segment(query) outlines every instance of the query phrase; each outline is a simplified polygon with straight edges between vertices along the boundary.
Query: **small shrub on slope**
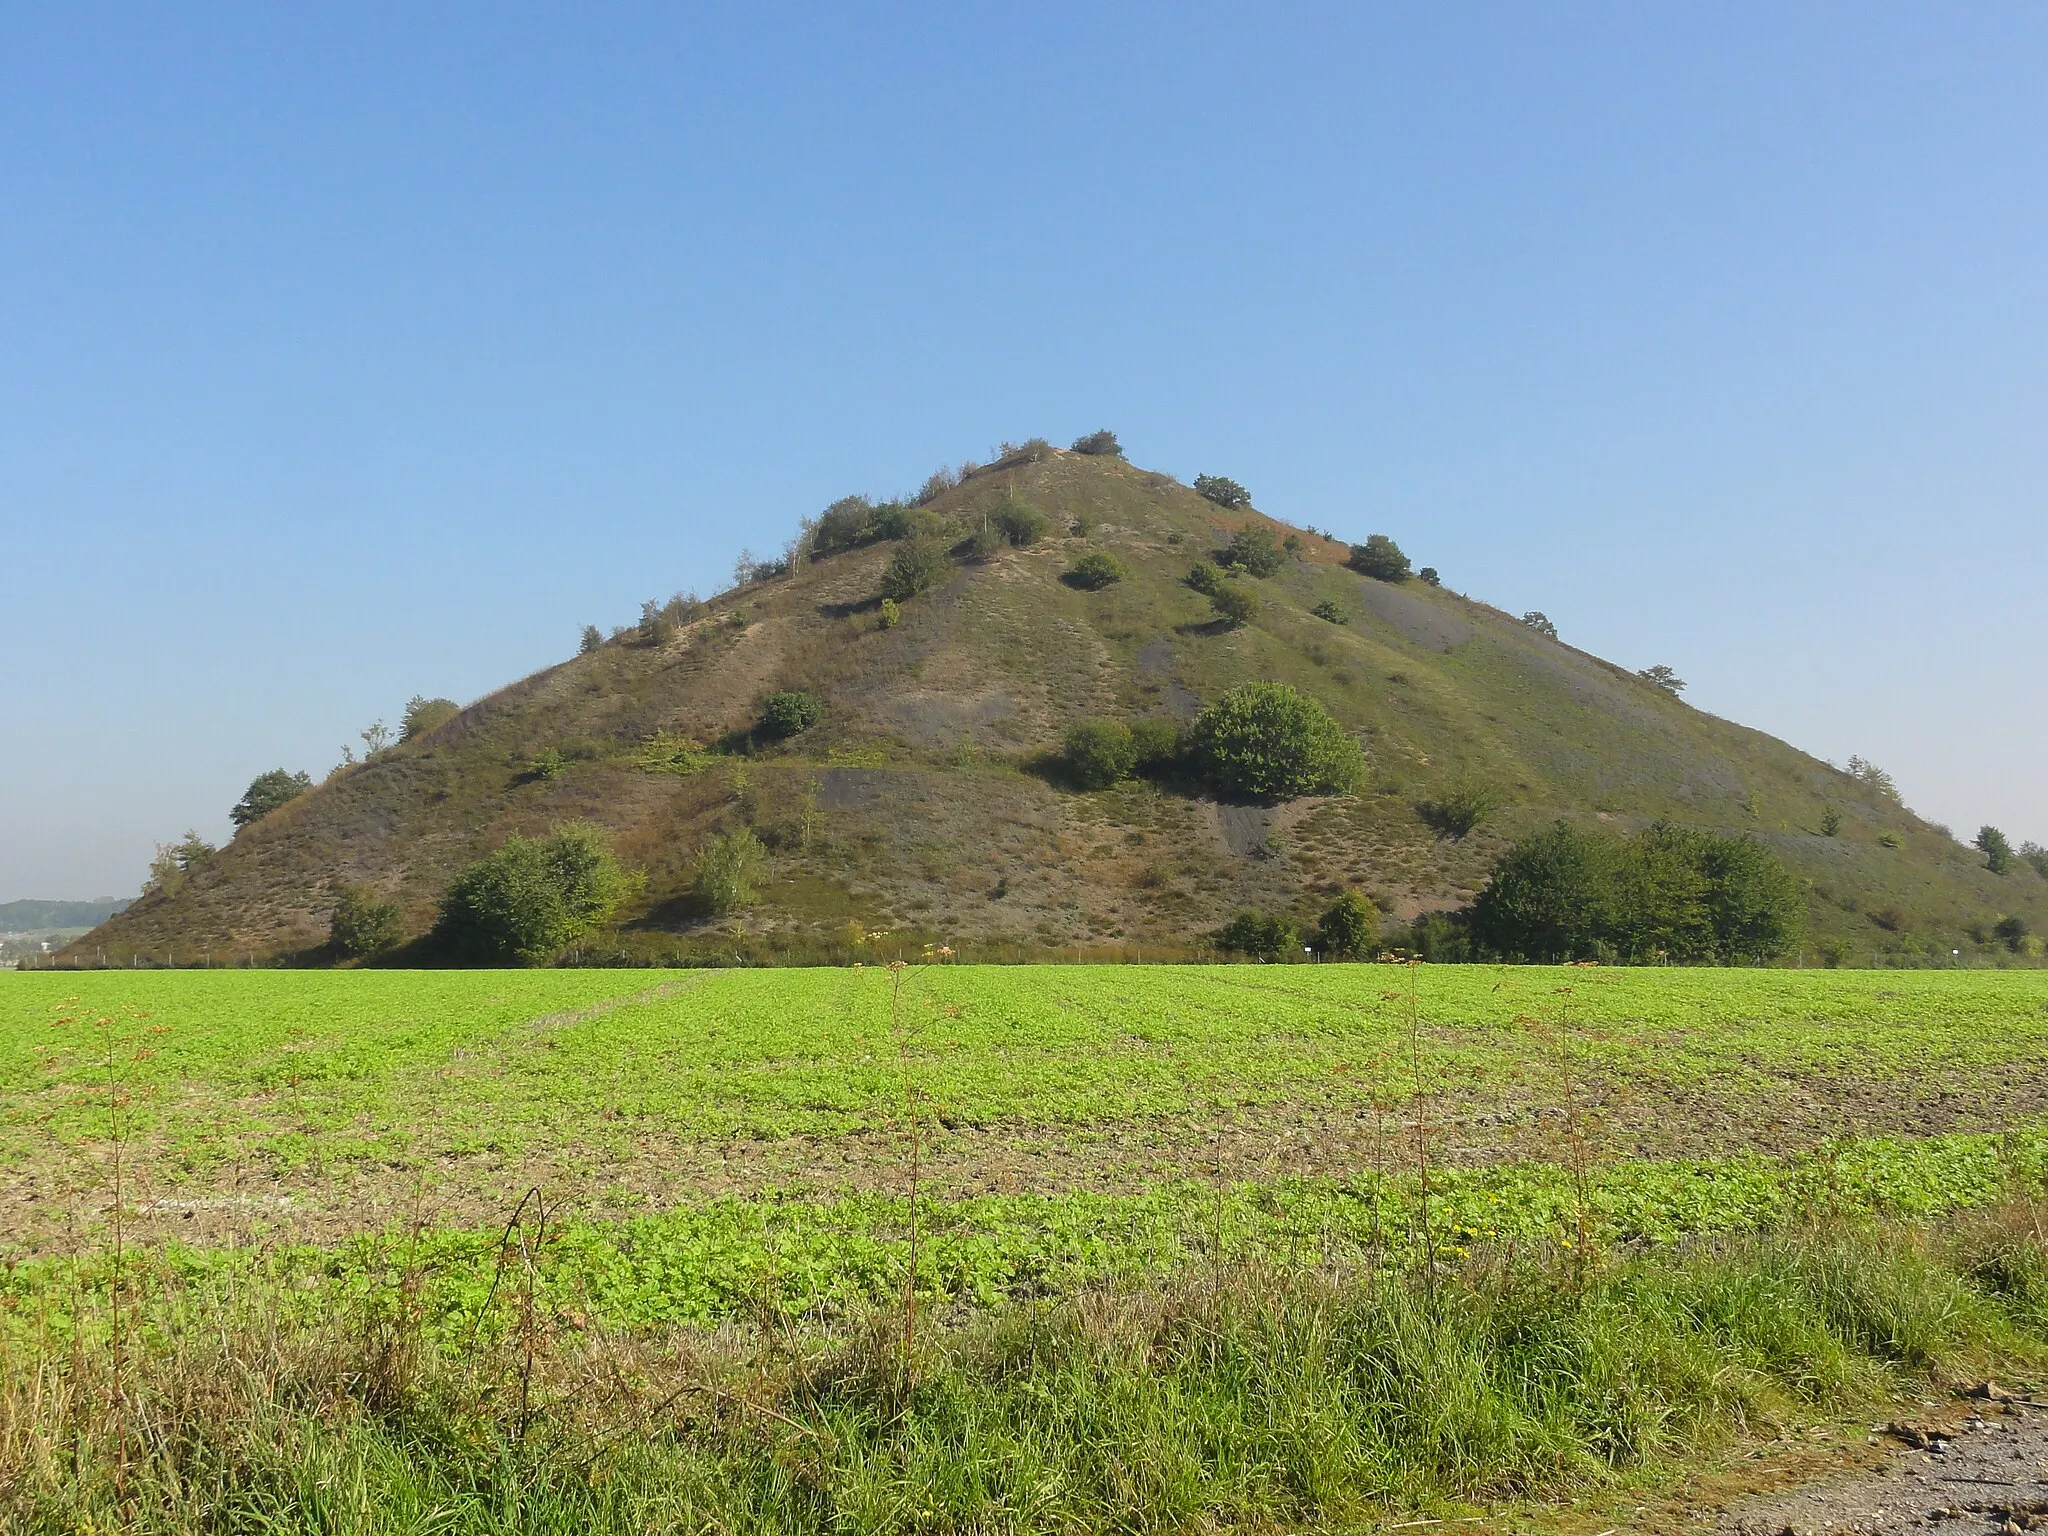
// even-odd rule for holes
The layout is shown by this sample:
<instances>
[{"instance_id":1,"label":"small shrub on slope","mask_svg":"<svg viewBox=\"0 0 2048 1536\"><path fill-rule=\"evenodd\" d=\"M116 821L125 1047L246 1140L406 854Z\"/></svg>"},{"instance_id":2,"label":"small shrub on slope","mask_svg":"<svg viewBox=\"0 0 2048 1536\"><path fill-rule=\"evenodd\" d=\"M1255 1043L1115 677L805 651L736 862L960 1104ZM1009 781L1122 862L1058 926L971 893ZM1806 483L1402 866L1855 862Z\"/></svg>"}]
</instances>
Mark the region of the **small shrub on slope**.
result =
<instances>
[{"instance_id":1,"label":"small shrub on slope","mask_svg":"<svg viewBox=\"0 0 2048 1536\"><path fill-rule=\"evenodd\" d=\"M946 574L949 564L946 548L937 537L920 535L906 540L892 558L882 578L882 596L900 602L922 593L938 583Z\"/></svg>"},{"instance_id":2,"label":"small shrub on slope","mask_svg":"<svg viewBox=\"0 0 2048 1536\"><path fill-rule=\"evenodd\" d=\"M1410 573L1410 560L1388 535L1372 534L1363 545L1354 545L1348 563L1352 569L1373 579L1393 583L1405 581Z\"/></svg>"},{"instance_id":3,"label":"small shrub on slope","mask_svg":"<svg viewBox=\"0 0 2048 1536\"><path fill-rule=\"evenodd\" d=\"M1131 730L1119 721L1087 721L1076 725L1066 735L1064 754L1068 770L1078 785L1090 789L1109 788L1129 777L1137 765L1136 748Z\"/></svg>"},{"instance_id":4,"label":"small shrub on slope","mask_svg":"<svg viewBox=\"0 0 2048 1536\"><path fill-rule=\"evenodd\" d=\"M821 714L820 702L813 696L803 691L786 691L772 694L765 700L759 721L760 734L771 739L784 739L807 731L817 724Z\"/></svg>"},{"instance_id":5,"label":"small shrub on slope","mask_svg":"<svg viewBox=\"0 0 2048 1536\"><path fill-rule=\"evenodd\" d=\"M1125 579L1127 573L1121 562L1113 555L1103 552L1089 554L1076 563L1069 575L1072 585L1088 590L1100 590Z\"/></svg>"},{"instance_id":6,"label":"small shrub on slope","mask_svg":"<svg viewBox=\"0 0 2048 1536\"><path fill-rule=\"evenodd\" d=\"M754 903L766 863L766 849L752 830L744 826L710 838L702 849L692 889L702 907L712 915L730 915Z\"/></svg>"},{"instance_id":7,"label":"small shrub on slope","mask_svg":"<svg viewBox=\"0 0 2048 1536\"><path fill-rule=\"evenodd\" d=\"M1241 587L1225 584L1221 585L1211 596L1212 608L1227 627L1234 629L1249 621L1257 609L1256 599Z\"/></svg>"},{"instance_id":8,"label":"small shrub on slope","mask_svg":"<svg viewBox=\"0 0 2048 1536\"><path fill-rule=\"evenodd\" d=\"M1114 433L1105 428L1080 437L1072 444L1072 451L1084 455L1121 457L1123 452Z\"/></svg>"},{"instance_id":9,"label":"small shrub on slope","mask_svg":"<svg viewBox=\"0 0 2048 1536\"><path fill-rule=\"evenodd\" d=\"M1248 524L1236 532L1229 543L1214 556L1217 564L1257 577L1267 577L1279 570L1288 558L1267 528Z\"/></svg>"}]
</instances>

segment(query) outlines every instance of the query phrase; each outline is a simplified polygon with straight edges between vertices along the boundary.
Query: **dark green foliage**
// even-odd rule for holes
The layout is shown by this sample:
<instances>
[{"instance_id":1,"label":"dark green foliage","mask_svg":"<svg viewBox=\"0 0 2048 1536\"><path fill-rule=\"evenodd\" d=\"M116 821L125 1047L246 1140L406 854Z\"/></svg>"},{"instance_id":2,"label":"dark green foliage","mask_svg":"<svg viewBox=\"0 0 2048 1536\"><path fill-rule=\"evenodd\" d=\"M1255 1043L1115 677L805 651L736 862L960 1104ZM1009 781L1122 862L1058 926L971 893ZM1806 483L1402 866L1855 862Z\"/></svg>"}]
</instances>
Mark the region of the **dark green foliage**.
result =
<instances>
[{"instance_id":1,"label":"dark green foliage","mask_svg":"<svg viewBox=\"0 0 2048 1536\"><path fill-rule=\"evenodd\" d=\"M1332 959L1353 960L1369 958L1377 952L1379 915L1373 903L1359 893L1346 891L1322 915L1316 932L1315 947Z\"/></svg>"},{"instance_id":2,"label":"dark green foliage","mask_svg":"<svg viewBox=\"0 0 2048 1536\"><path fill-rule=\"evenodd\" d=\"M1522 622L1539 633L1552 640L1557 640L1559 636L1556 626L1543 612L1532 610L1522 614Z\"/></svg>"},{"instance_id":3,"label":"dark green foliage","mask_svg":"<svg viewBox=\"0 0 2048 1536\"><path fill-rule=\"evenodd\" d=\"M1236 585L1224 583L1211 596L1212 606L1218 617L1230 628L1237 628L1249 621L1259 606L1251 593Z\"/></svg>"},{"instance_id":4,"label":"dark green foliage","mask_svg":"<svg viewBox=\"0 0 2048 1536\"><path fill-rule=\"evenodd\" d=\"M1732 963L1770 958L1787 951L1797 939L1803 907L1795 879L1767 849L1750 839L1661 824L1623 839L1562 823L1523 841L1498 861L1472 912L1473 934L1484 948L1511 959L1560 960L1608 955L1629 960Z\"/></svg>"},{"instance_id":5,"label":"dark green foliage","mask_svg":"<svg viewBox=\"0 0 2048 1536\"><path fill-rule=\"evenodd\" d=\"M1237 530L1227 545L1213 556L1219 565L1256 577L1267 577L1279 570L1286 561L1286 556L1275 540L1271 530L1263 526L1249 524Z\"/></svg>"},{"instance_id":6,"label":"dark green foliage","mask_svg":"<svg viewBox=\"0 0 2048 1536\"><path fill-rule=\"evenodd\" d=\"M893 501L872 508L867 529L874 539L886 541L899 540L910 536L913 530L913 520L918 510ZM935 518L936 514L926 513L924 519L917 520L921 526L926 520Z\"/></svg>"},{"instance_id":7,"label":"dark green foliage","mask_svg":"<svg viewBox=\"0 0 2048 1536\"><path fill-rule=\"evenodd\" d=\"M1029 546L1045 536L1051 525L1047 517L1015 494L1007 491L990 514L990 525L1009 544L1016 547Z\"/></svg>"},{"instance_id":8,"label":"dark green foliage","mask_svg":"<svg viewBox=\"0 0 2048 1536\"><path fill-rule=\"evenodd\" d=\"M1174 721L1159 717L1145 717L1130 723L1130 729L1135 769L1140 772L1154 772L1170 768L1176 763L1183 749L1182 730Z\"/></svg>"},{"instance_id":9,"label":"dark green foliage","mask_svg":"<svg viewBox=\"0 0 2048 1536\"><path fill-rule=\"evenodd\" d=\"M1083 455L1122 457L1123 452L1114 433L1105 428L1078 438L1072 445L1072 451Z\"/></svg>"},{"instance_id":10,"label":"dark green foliage","mask_svg":"<svg viewBox=\"0 0 2048 1536\"><path fill-rule=\"evenodd\" d=\"M1196 771L1218 792L1270 802L1321 792L1342 792L1354 788L1364 776L1360 751L1317 700L1281 683L1253 682L1233 689L1201 713L1189 731L1188 751Z\"/></svg>"},{"instance_id":11,"label":"dark green foliage","mask_svg":"<svg viewBox=\"0 0 2048 1536\"><path fill-rule=\"evenodd\" d=\"M2012 868L2015 856L2009 841L2000 829L1987 824L1981 827L1973 845L1986 856L1986 868L1995 874L2004 875Z\"/></svg>"},{"instance_id":12,"label":"dark green foliage","mask_svg":"<svg viewBox=\"0 0 2048 1536\"><path fill-rule=\"evenodd\" d=\"M905 540L892 558L882 578L882 596L901 602L922 593L943 579L949 568L948 553L942 541L936 537L918 536Z\"/></svg>"},{"instance_id":13,"label":"dark green foliage","mask_svg":"<svg viewBox=\"0 0 2048 1536\"><path fill-rule=\"evenodd\" d=\"M1131 729L1121 722L1097 720L1079 723L1070 729L1065 740L1064 755L1068 770L1076 783L1087 789L1108 788L1129 777L1137 766L1136 747Z\"/></svg>"},{"instance_id":14,"label":"dark green foliage","mask_svg":"<svg viewBox=\"0 0 2048 1536\"><path fill-rule=\"evenodd\" d=\"M1310 610L1312 615L1331 623L1341 625L1348 624L1348 614L1333 601L1325 600L1314 605Z\"/></svg>"},{"instance_id":15,"label":"dark green foliage","mask_svg":"<svg viewBox=\"0 0 2048 1536\"><path fill-rule=\"evenodd\" d=\"M1615 867L1620 852L1616 840L1560 821L1547 831L1523 840L1497 862L1473 909L1473 931L1483 945L1500 955L1547 961L1591 956L1614 930Z\"/></svg>"},{"instance_id":16,"label":"dark green foliage","mask_svg":"<svg viewBox=\"0 0 2048 1536\"><path fill-rule=\"evenodd\" d=\"M807 692L793 690L770 694L764 702L758 725L759 733L771 739L782 739L799 734L812 728L818 723L821 712L819 701Z\"/></svg>"},{"instance_id":17,"label":"dark green foliage","mask_svg":"<svg viewBox=\"0 0 2048 1536\"><path fill-rule=\"evenodd\" d=\"M1104 552L1096 552L1085 556L1076 563L1069 575L1072 584L1087 590L1100 590L1125 579L1127 573L1123 565L1114 555Z\"/></svg>"},{"instance_id":18,"label":"dark green foliage","mask_svg":"<svg viewBox=\"0 0 2048 1536\"><path fill-rule=\"evenodd\" d=\"M1659 664L1642 670L1637 674L1641 679L1666 692L1675 696L1683 692L1687 685L1684 680L1678 677L1669 665Z\"/></svg>"},{"instance_id":19,"label":"dark green foliage","mask_svg":"<svg viewBox=\"0 0 2048 1536\"><path fill-rule=\"evenodd\" d=\"M1386 928L1380 935L1381 947L1399 956L1434 964L1450 964L1467 962L1474 958L1473 940L1460 914L1438 911L1419 914L1409 925Z\"/></svg>"},{"instance_id":20,"label":"dark green foliage","mask_svg":"<svg viewBox=\"0 0 2048 1536\"><path fill-rule=\"evenodd\" d=\"M1283 917L1245 909L1229 920L1214 936L1217 947L1227 952L1240 953L1260 960L1275 961L1294 958L1300 949L1299 936L1293 924Z\"/></svg>"},{"instance_id":21,"label":"dark green foliage","mask_svg":"<svg viewBox=\"0 0 2048 1536\"><path fill-rule=\"evenodd\" d=\"M752 830L743 826L710 838L701 851L692 890L703 909L711 915L730 915L754 903L766 864L766 849Z\"/></svg>"},{"instance_id":22,"label":"dark green foliage","mask_svg":"<svg viewBox=\"0 0 2048 1536\"><path fill-rule=\"evenodd\" d=\"M296 773L277 768L258 775L251 783L243 796L230 810L230 820L238 830L264 817L312 787L310 776L302 771Z\"/></svg>"},{"instance_id":23,"label":"dark green foliage","mask_svg":"<svg viewBox=\"0 0 2048 1536\"><path fill-rule=\"evenodd\" d=\"M348 958L370 958L396 948L404 939L400 905L394 901L380 901L374 890L366 886L351 883L342 885L336 893L330 920L329 947L338 955Z\"/></svg>"},{"instance_id":24,"label":"dark green foliage","mask_svg":"<svg viewBox=\"0 0 2048 1536\"><path fill-rule=\"evenodd\" d=\"M416 695L407 704L402 717L401 741L411 741L425 735L451 720L460 713L460 706L451 700L440 698L430 699Z\"/></svg>"},{"instance_id":25,"label":"dark green foliage","mask_svg":"<svg viewBox=\"0 0 2048 1536\"><path fill-rule=\"evenodd\" d=\"M1417 574L1419 580L1433 588L1441 586L1441 578L1436 568L1425 566Z\"/></svg>"},{"instance_id":26,"label":"dark green foliage","mask_svg":"<svg viewBox=\"0 0 2048 1536\"><path fill-rule=\"evenodd\" d=\"M528 781L544 781L556 778L566 770L567 759L557 746L545 746L530 759L523 775Z\"/></svg>"},{"instance_id":27,"label":"dark green foliage","mask_svg":"<svg viewBox=\"0 0 2048 1536\"><path fill-rule=\"evenodd\" d=\"M1837 808L1830 805L1824 807L1819 820L1818 829L1822 836L1833 838L1839 834L1842 824L1842 818Z\"/></svg>"},{"instance_id":28,"label":"dark green foliage","mask_svg":"<svg viewBox=\"0 0 2048 1536\"><path fill-rule=\"evenodd\" d=\"M582 628L579 644L579 655L590 655L601 649L604 643L604 637L597 625L586 625Z\"/></svg>"},{"instance_id":29,"label":"dark green foliage","mask_svg":"<svg viewBox=\"0 0 2048 1536\"><path fill-rule=\"evenodd\" d=\"M821 513L813 532L812 549L815 554L828 555L855 547L872 536L876 509L868 497L854 494L834 502Z\"/></svg>"},{"instance_id":30,"label":"dark green foliage","mask_svg":"<svg viewBox=\"0 0 2048 1536\"><path fill-rule=\"evenodd\" d=\"M636 888L637 881L622 868L600 829L588 822L571 822L558 827L544 842L515 835L457 877L441 904L434 937L453 954L474 960L537 963L587 935L607 921Z\"/></svg>"},{"instance_id":31,"label":"dark green foliage","mask_svg":"<svg viewBox=\"0 0 2048 1536\"><path fill-rule=\"evenodd\" d=\"M1992 928L1992 937L2005 944L2013 953L2020 953L2030 932L2024 919L2016 915L2008 915L2000 919Z\"/></svg>"},{"instance_id":32,"label":"dark green foliage","mask_svg":"<svg viewBox=\"0 0 2048 1536\"><path fill-rule=\"evenodd\" d=\"M1348 565L1355 571L1377 580L1399 583L1406 580L1410 573L1410 561L1391 538L1383 534L1372 534L1363 545L1353 545Z\"/></svg>"},{"instance_id":33,"label":"dark green foliage","mask_svg":"<svg viewBox=\"0 0 2048 1536\"><path fill-rule=\"evenodd\" d=\"M1246 488L1234 480L1223 477L1198 474L1192 486L1197 493L1215 504L1228 510L1241 510L1251 507L1251 499Z\"/></svg>"},{"instance_id":34,"label":"dark green foliage","mask_svg":"<svg viewBox=\"0 0 2048 1536\"><path fill-rule=\"evenodd\" d=\"M2044 879L2048 879L2048 848L2028 840L2021 845L2020 856Z\"/></svg>"},{"instance_id":35,"label":"dark green foliage","mask_svg":"<svg viewBox=\"0 0 2048 1536\"><path fill-rule=\"evenodd\" d=\"M675 620L662 603L654 599L649 599L642 602L640 619L637 629L637 635L641 644L649 646L661 645L673 637L677 628Z\"/></svg>"},{"instance_id":36,"label":"dark green foliage","mask_svg":"<svg viewBox=\"0 0 2048 1536\"><path fill-rule=\"evenodd\" d=\"M1192 566L1186 579L1189 586L1201 594L1212 597L1224 589L1226 578L1215 564L1204 561Z\"/></svg>"},{"instance_id":37,"label":"dark green foliage","mask_svg":"<svg viewBox=\"0 0 2048 1536\"><path fill-rule=\"evenodd\" d=\"M1485 785L1473 780L1460 780L1436 799L1424 802L1419 808L1422 820L1443 838L1463 839L1490 817L1497 803L1495 794Z\"/></svg>"}]
</instances>

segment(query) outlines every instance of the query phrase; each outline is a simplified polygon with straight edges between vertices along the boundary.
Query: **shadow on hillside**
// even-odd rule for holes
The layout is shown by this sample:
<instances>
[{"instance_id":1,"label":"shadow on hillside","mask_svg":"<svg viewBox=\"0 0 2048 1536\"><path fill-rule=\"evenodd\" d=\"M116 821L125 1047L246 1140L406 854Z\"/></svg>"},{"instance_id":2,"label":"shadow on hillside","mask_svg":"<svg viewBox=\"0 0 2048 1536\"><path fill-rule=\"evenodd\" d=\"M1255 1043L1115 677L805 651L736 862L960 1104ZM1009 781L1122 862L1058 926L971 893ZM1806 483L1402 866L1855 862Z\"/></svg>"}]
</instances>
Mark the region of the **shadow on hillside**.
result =
<instances>
[{"instance_id":1,"label":"shadow on hillside","mask_svg":"<svg viewBox=\"0 0 2048 1536\"><path fill-rule=\"evenodd\" d=\"M844 619L860 614L879 613L882 601L880 595L849 602L831 602L818 605L815 611L823 617L830 619Z\"/></svg>"}]
</instances>

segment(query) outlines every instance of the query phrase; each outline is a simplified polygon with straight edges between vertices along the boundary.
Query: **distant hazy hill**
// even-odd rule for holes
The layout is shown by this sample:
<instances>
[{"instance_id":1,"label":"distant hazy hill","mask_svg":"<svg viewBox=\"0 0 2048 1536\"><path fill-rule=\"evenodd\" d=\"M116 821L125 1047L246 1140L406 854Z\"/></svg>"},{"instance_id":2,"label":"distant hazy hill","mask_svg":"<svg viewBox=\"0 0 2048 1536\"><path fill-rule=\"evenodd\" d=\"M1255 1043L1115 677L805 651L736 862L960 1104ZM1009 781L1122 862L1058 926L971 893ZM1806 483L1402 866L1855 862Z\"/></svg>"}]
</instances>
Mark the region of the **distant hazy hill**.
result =
<instances>
[{"instance_id":1,"label":"distant hazy hill","mask_svg":"<svg viewBox=\"0 0 2048 1536\"><path fill-rule=\"evenodd\" d=\"M722 595L658 645L619 638L471 704L450 722L333 779L251 827L174 892L143 897L79 947L119 953L282 953L320 943L336 877L367 882L401 900L410 931L423 932L451 875L514 831L535 833L572 816L599 821L649 881L627 937L676 934L705 946L733 923L700 918L686 896L697 850L714 831L750 823L773 850L772 878L744 924L754 934L902 927L942 939L1031 943L1189 942L1244 905L1309 915L1350 885L1402 917L1467 902L1506 840L1563 816L1631 828L1659 818L1755 833L1809 882L1813 934L1862 958L1880 950L1943 954L2009 912L2048 928L2048 883L2027 867L2004 877L1881 791L1766 735L1702 713L1653 684L1446 588L1371 580L1345 568L1347 546L1205 500L1175 480L1113 458L1059 453L984 468L930 503L956 541L976 533L1004 496L1019 496L1051 520L1048 537L978 559L957 548L935 587L904 602L899 625L881 625L876 595L898 542L872 542ZM1141 782L1075 793L1041 762L1081 718L1159 715L1183 721L1236 682L1285 680L1319 697L1364 746L1371 780L1362 794L1258 808ZM1247 624L1227 629L1187 579L1191 565L1249 522L1299 546L1272 576L1234 578L1256 601ZM710 747L751 725L771 691L806 689L824 705L816 728L747 757L675 751L679 739ZM1495 815L1462 841L1431 830L1431 803L1473 785L1494 794ZM1129 574L1102 591L1062 579L1088 553L1112 553ZM1427 531L1396 531L1419 566L1432 560ZM562 754L559 774L528 771L548 747Z\"/></svg>"},{"instance_id":2,"label":"distant hazy hill","mask_svg":"<svg viewBox=\"0 0 2048 1536\"><path fill-rule=\"evenodd\" d=\"M18 900L0 904L0 933L20 933L43 934L61 930L88 929L125 908L130 902L122 898L105 898L91 901L58 901Z\"/></svg>"}]
</instances>

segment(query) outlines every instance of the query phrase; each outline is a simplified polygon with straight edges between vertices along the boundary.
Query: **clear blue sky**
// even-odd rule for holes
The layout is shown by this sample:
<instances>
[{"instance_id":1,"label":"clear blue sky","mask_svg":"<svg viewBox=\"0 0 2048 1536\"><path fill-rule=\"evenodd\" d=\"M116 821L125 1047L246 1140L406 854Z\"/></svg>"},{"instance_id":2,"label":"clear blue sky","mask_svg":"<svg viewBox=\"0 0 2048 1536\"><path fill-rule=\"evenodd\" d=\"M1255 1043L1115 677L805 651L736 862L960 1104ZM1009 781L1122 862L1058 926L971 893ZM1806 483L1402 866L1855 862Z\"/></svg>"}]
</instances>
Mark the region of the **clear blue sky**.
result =
<instances>
[{"instance_id":1,"label":"clear blue sky","mask_svg":"<svg viewBox=\"0 0 2048 1536\"><path fill-rule=\"evenodd\" d=\"M572 652L579 625L629 621L643 597L722 586L742 545L765 551L837 494L895 491L1005 438L1113 427L1142 465L1234 475L1274 514L1358 537L1382 529L1473 596L1550 613L1567 639L1628 665L1673 664L1698 704L1838 760L1858 752L1889 768L1924 815L2048 839L2048 6L1727 4L1287 6L0 6L0 899L133 892L155 840L194 826L218 839L246 781L276 764L323 773L360 728L419 693L468 699Z\"/></svg>"}]
</instances>

